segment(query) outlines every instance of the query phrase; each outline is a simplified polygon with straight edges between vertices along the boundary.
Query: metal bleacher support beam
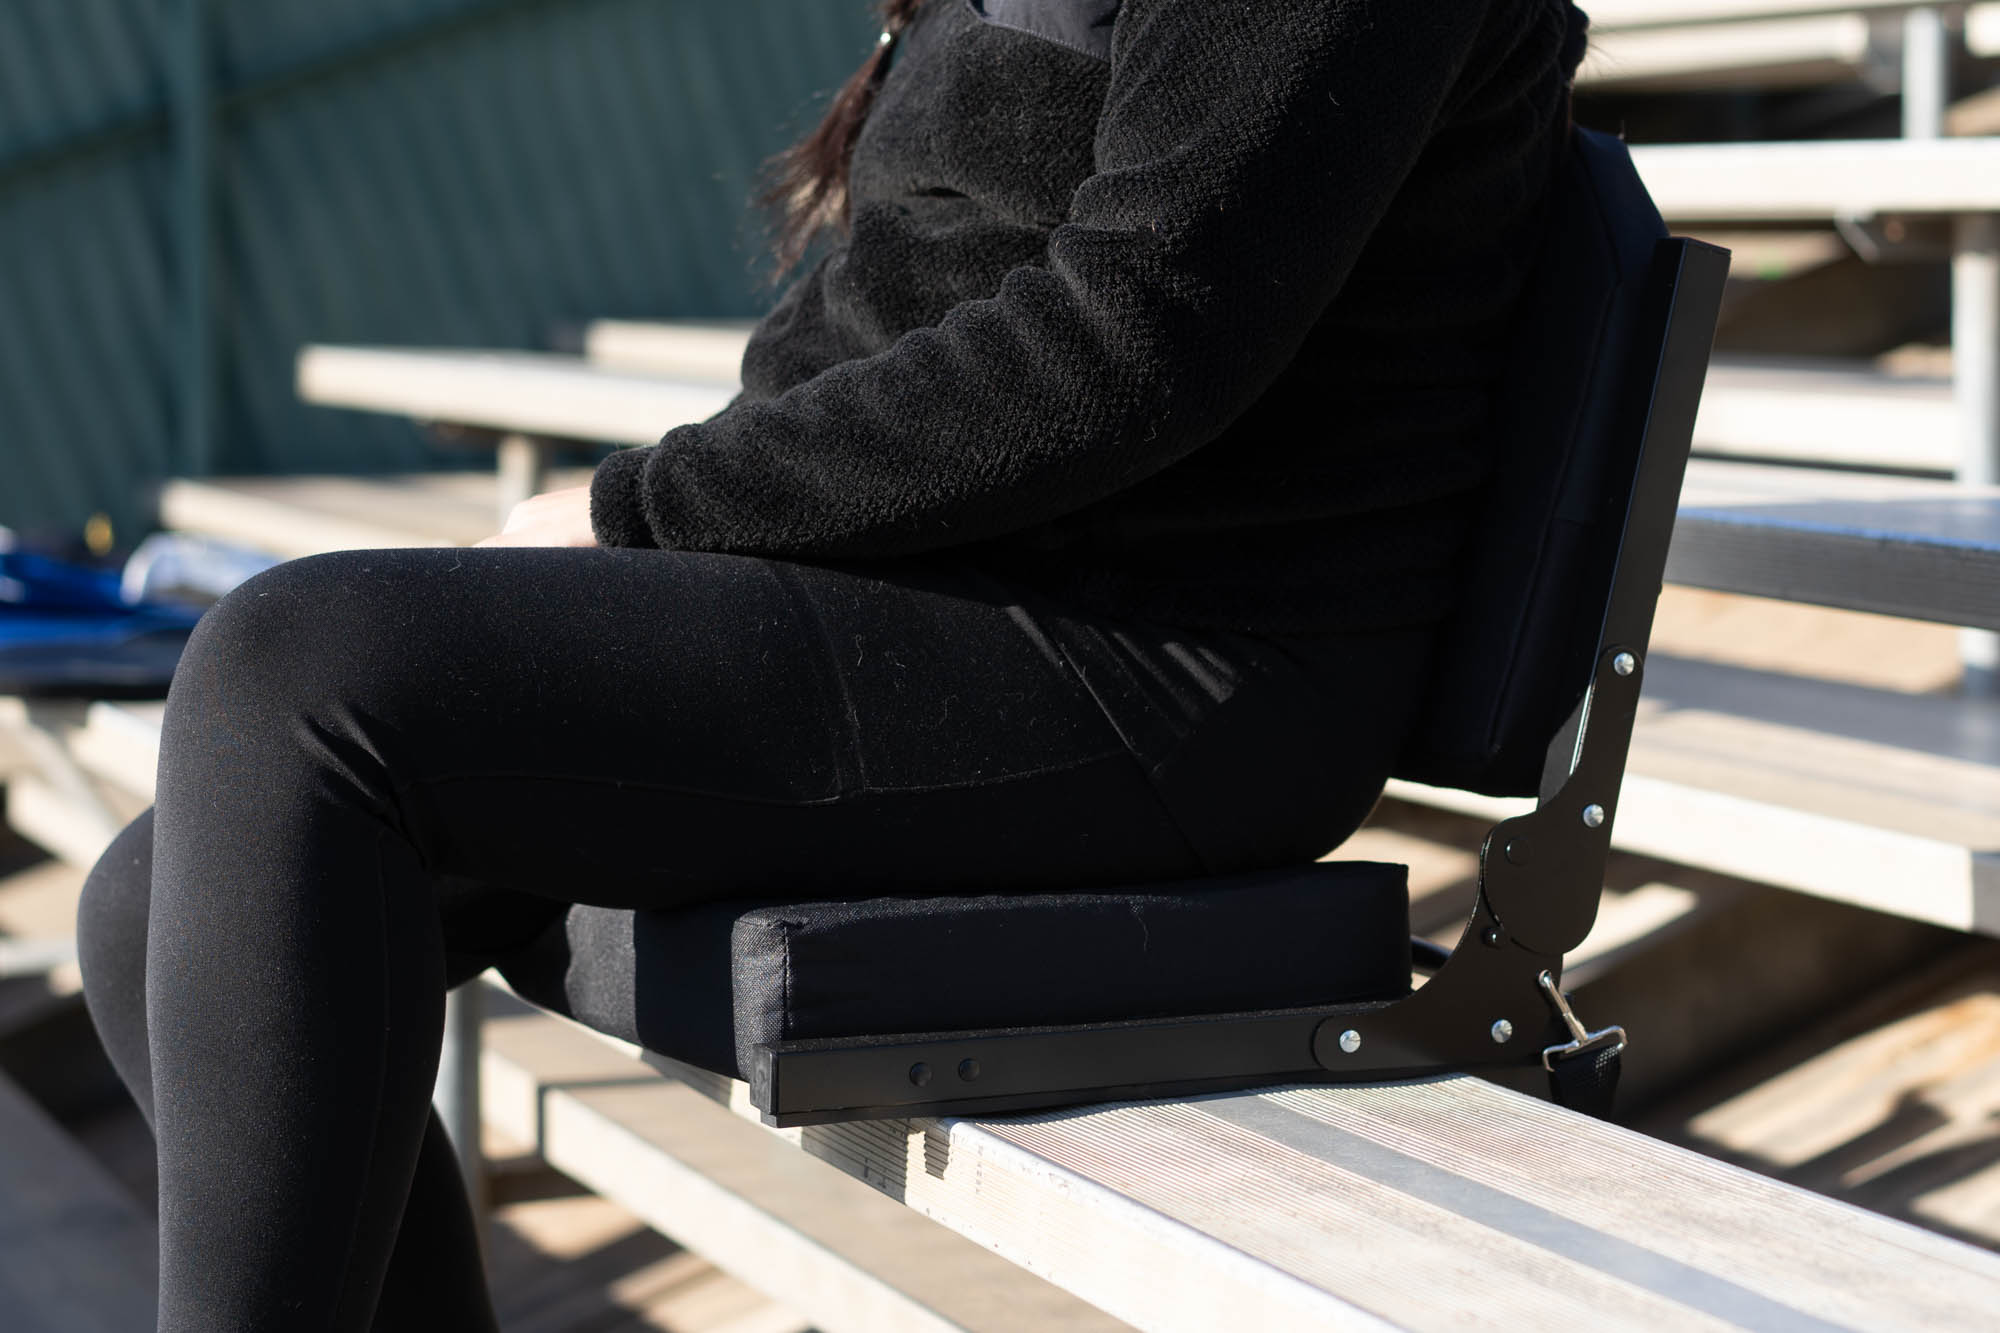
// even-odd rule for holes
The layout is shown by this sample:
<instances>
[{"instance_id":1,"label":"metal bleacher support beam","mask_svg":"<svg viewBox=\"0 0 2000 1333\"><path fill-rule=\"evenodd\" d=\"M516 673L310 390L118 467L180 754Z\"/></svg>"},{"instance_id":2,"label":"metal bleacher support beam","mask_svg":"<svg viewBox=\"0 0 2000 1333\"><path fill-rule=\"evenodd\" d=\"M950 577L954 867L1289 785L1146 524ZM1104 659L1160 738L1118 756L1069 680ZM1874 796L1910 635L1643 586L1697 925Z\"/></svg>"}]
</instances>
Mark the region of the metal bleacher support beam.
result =
<instances>
[{"instance_id":1,"label":"metal bleacher support beam","mask_svg":"<svg viewBox=\"0 0 2000 1333\"><path fill-rule=\"evenodd\" d=\"M2000 477L2000 213L1959 218L1956 229L1953 266L1953 313L1954 389L1960 424L1960 482L1970 486L1993 485ZM1967 692L1991 693L2000 682L2000 637L1984 630L1964 630L1961 648Z\"/></svg>"},{"instance_id":2,"label":"metal bleacher support beam","mask_svg":"<svg viewBox=\"0 0 2000 1333\"><path fill-rule=\"evenodd\" d=\"M1910 11L1904 18L1902 77L1902 129L1905 139L1935 139L1943 136L1945 111L1948 104L1951 42L1942 8L1928 7Z\"/></svg>"},{"instance_id":3,"label":"metal bleacher support beam","mask_svg":"<svg viewBox=\"0 0 2000 1333\"><path fill-rule=\"evenodd\" d=\"M1957 479L1967 486L1988 486L2000 477L2000 410L1996 410L1996 396L2000 394L2000 292L1996 292L1995 234L2000 215L1988 214L1956 218L1953 241L1953 306L1954 388L1959 426ZM1902 80L1902 132L1906 142L1942 139L1949 100L1953 44L1943 8L1913 9L1904 16ZM1989 695L2000 683L2000 636L1989 630L1970 628L1960 631L1964 690Z\"/></svg>"}]
</instances>

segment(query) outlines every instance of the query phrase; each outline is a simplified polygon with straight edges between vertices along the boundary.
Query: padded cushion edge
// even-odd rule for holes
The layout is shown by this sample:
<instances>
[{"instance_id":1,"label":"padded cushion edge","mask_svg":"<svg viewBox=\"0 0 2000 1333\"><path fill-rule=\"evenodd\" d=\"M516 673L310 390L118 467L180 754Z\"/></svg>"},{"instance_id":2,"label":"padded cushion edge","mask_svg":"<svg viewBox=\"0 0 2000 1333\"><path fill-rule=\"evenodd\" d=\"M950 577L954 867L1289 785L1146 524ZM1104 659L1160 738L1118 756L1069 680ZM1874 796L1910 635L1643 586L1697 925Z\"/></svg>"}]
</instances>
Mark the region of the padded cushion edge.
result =
<instances>
[{"instance_id":1,"label":"padded cushion edge","mask_svg":"<svg viewBox=\"0 0 2000 1333\"><path fill-rule=\"evenodd\" d=\"M1407 871L1400 865L1345 861L1222 879L1104 891L791 903L714 903L666 913L574 907L561 927L503 970L526 998L664 1055L741 1078L757 1045L781 1040L1016 1027L1287 1008L1387 998L1406 992L1409 982Z\"/></svg>"}]
</instances>

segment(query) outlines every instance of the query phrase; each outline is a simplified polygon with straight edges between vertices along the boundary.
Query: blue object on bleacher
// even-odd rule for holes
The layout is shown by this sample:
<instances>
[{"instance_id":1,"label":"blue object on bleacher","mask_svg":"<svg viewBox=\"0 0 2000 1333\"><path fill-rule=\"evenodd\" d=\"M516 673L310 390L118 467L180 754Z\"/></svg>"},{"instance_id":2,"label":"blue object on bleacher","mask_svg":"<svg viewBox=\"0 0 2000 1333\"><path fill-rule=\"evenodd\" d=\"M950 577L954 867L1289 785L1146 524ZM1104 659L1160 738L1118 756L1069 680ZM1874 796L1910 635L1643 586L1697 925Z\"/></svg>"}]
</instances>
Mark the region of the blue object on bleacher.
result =
<instances>
[{"instance_id":1,"label":"blue object on bleacher","mask_svg":"<svg viewBox=\"0 0 2000 1333\"><path fill-rule=\"evenodd\" d=\"M45 698L163 698L188 635L201 614L195 609L162 602L128 603L120 593L120 574L13 547L5 532L0 530L0 694Z\"/></svg>"}]
</instances>

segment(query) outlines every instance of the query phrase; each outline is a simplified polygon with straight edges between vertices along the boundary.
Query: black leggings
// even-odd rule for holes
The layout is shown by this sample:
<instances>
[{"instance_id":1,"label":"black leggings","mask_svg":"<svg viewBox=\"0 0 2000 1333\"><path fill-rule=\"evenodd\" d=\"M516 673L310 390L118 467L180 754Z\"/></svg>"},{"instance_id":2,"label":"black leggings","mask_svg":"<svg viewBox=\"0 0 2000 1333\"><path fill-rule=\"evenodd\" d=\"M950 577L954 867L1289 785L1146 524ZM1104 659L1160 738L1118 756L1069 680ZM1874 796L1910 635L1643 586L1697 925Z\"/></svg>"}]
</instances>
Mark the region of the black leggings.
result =
<instances>
[{"instance_id":1,"label":"black leggings","mask_svg":"<svg viewBox=\"0 0 2000 1333\"><path fill-rule=\"evenodd\" d=\"M832 568L732 557L603 549L352 552L295 562L254 579L209 612L188 647L167 706L156 810L118 839L87 883L79 931L87 998L112 1059L154 1126L160 1152L161 1330L492 1328L463 1190L430 1104L446 985L505 959L575 903L657 908L719 897L995 890L1168 880L1310 859L1335 845L1366 816L1408 719L1428 648L1422 633L1273 640L1105 621L1052 608L967 568Z\"/></svg>"}]
</instances>

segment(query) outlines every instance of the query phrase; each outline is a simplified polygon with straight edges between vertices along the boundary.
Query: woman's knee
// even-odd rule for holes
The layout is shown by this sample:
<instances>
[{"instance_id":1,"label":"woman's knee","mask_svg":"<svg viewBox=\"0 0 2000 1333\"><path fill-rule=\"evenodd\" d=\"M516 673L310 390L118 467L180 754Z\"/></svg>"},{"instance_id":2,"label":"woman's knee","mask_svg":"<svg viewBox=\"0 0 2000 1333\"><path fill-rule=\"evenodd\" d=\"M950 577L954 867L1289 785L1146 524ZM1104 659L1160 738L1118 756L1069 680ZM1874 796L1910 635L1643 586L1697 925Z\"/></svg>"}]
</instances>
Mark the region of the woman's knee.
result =
<instances>
[{"instance_id":1,"label":"woman's knee","mask_svg":"<svg viewBox=\"0 0 2000 1333\"><path fill-rule=\"evenodd\" d=\"M262 781L280 774L287 755L302 755L316 763L327 742L349 754L356 750L340 744L371 711L367 694L380 691L382 678L405 672L405 655L398 651L398 633L410 598L386 595L371 577L381 560L377 553L349 552L292 561L251 578L207 611L190 638L170 690L163 733L162 799L169 784L191 779L208 788L236 781Z\"/></svg>"},{"instance_id":2,"label":"woman's knee","mask_svg":"<svg viewBox=\"0 0 2000 1333\"><path fill-rule=\"evenodd\" d=\"M151 881L153 815L149 809L114 839L87 876L79 900L77 928L79 963L87 990L106 991L136 985L142 992Z\"/></svg>"},{"instance_id":3,"label":"woman's knee","mask_svg":"<svg viewBox=\"0 0 2000 1333\"><path fill-rule=\"evenodd\" d=\"M190 638L175 679L169 709L198 693L224 692L240 711L259 703L313 695L352 664L378 661L395 643L395 600L370 587L366 552L342 552L287 562L247 580L206 612Z\"/></svg>"},{"instance_id":4,"label":"woman's knee","mask_svg":"<svg viewBox=\"0 0 2000 1333\"><path fill-rule=\"evenodd\" d=\"M107 1054L149 1122L152 1107L146 1011L146 962L152 862L153 816L149 809L115 838L86 878L78 906L77 949L87 1007Z\"/></svg>"}]
</instances>

